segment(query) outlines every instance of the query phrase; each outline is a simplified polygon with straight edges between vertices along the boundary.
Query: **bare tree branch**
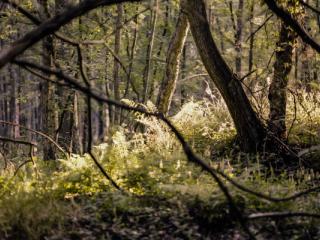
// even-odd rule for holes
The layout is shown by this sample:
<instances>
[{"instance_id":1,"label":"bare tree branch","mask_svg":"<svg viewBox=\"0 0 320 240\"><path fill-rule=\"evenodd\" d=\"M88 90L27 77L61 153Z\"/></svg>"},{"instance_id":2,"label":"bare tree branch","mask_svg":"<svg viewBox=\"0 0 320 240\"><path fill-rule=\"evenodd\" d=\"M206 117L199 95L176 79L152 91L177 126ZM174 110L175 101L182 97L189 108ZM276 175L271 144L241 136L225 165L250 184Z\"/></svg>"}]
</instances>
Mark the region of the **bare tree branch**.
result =
<instances>
[{"instance_id":1,"label":"bare tree branch","mask_svg":"<svg viewBox=\"0 0 320 240\"><path fill-rule=\"evenodd\" d=\"M92 151L92 118L91 120L92 114L92 102L91 97L89 93L91 92L91 85L86 73L84 69L84 63L82 54L81 47L80 45L77 46L78 58L78 63L80 71L81 76L88 90L88 93L86 93L87 112L88 124L88 146L87 151L90 156L94 162L95 164L101 172L109 181L116 189L121 190L121 189L118 185L106 171L94 155Z\"/></svg>"},{"instance_id":2,"label":"bare tree branch","mask_svg":"<svg viewBox=\"0 0 320 240\"><path fill-rule=\"evenodd\" d=\"M301 38L304 42L308 44L315 50L319 53L320 53L320 46L306 31L292 16L292 15L282 8L278 6L275 0L264 0L265 2L272 11L285 23L291 27Z\"/></svg>"},{"instance_id":3,"label":"bare tree branch","mask_svg":"<svg viewBox=\"0 0 320 240\"><path fill-rule=\"evenodd\" d=\"M319 10L316 8L312 6L305 1L303 0L299 0L299 3L309 9L316 13L318 15L320 15L320 10Z\"/></svg>"},{"instance_id":4,"label":"bare tree branch","mask_svg":"<svg viewBox=\"0 0 320 240\"><path fill-rule=\"evenodd\" d=\"M38 18L22 7L18 5L15 1L3 0L1 0L5 3L11 6L19 12L26 17L32 22L37 25L39 25L41 22Z\"/></svg>"},{"instance_id":5,"label":"bare tree branch","mask_svg":"<svg viewBox=\"0 0 320 240\"><path fill-rule=\"evenodd\" d=\"M35 143L23 140L18 139L14 139L0 136L0 141L6 142L10 142L24 145L33 146L38 146Z\"/></svg>"},{"instance_id":6,"label":"bare tree branch","mask_svg":"<svg viewBox=\"0 0 320 240\"><path fill-rule=\"evenodd\" d=\"M273 14L270 15L270 16L266 18L264 22L251 34L250 33L250 37L249 35L248 38L244 41L247 42L250 38L254 37L255 34L264 26L265 26L265 25L273 16Z\"/></svg>"},{"instance_id":7,"label":"bare tree branch","mask_svg":"<svg viewBox=\"0 0 320 240\"><path fill-rule=\"evenodd\" d=\"M0 124L2 124L14 126L19 126L19 127L24 129L30 132L32 132L41 136L45 138L55 145L65 156L68 160L69 158L69 156L57 142L49 136L39 131L34 130L19 124L6 121L0 120Z\"/></svg>"},{"instance_id":8,"label":"bare tree branch","mask_svg":"<svg viewBox=\"0 0 320 240\"><path fill-rule=\"evenodd\" d=\"M36 28L28 33L18 40L3 49L0 53L0 69L9 62L13 60L27 49L39 41L44 37L53 33L58 30L62 26L68 23L73 19L78 17L98 7L112 5L124 2L138 2L142 0L98 0L94 1L90 0L84 0L78 4L65 10L65 11L46 21Z\"/></svg>"},{"instance_id":9,"label":"bare tree branch","mask_svg":"<svg viewBox=\"0 0 320 240\"><path fill-rule=\"evenodd\" d=\"M0 141L5 142L10 142L12 143L25 145L29 146L29 157L30 159L25 161L17 167L17 168L14 173L14 177L16 175L21 168L22 167L26 164L30 162L33 163L34 169L36 173L37 174L38 174L36 166L34 159L34 147L38 146L35 143L23 140L18 139L14 139L0 136ZM5 164L7 165L7 161Z\"/></svg>"}]
</instances>

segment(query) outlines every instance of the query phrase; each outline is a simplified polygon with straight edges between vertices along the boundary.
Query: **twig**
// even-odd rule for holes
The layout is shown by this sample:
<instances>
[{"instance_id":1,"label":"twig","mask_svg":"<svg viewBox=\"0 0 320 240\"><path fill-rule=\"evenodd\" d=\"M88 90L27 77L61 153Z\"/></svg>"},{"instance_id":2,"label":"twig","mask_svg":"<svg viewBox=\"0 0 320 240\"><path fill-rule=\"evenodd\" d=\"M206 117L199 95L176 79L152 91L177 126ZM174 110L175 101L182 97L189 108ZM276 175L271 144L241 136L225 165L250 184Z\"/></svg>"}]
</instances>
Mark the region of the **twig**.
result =
<instances>
[{"instance_id":1,"label":"twig","mask_svg":"<svg viewBox=\"0 0 320 240\"><path fill-rule=\"evenodd\" d=\"M45 138L55 145L57 148L58 149L64 154L67 159L69 159L69 156L61 146L49 136L39 131L32 129L29 128L19 124L11 122L0 120L0 124L10 125L13 126L19 126L19 127L24 129L30 132L32 132L41 136Z\"/></svg>"},{"instance_id":2,"label":"twig","mask_svg":"<svg viewBox=\"0 0 320 240\"><path fill-rule=\"evenodd\" d=\"M306 7L307 8L308 8L314 12L318 15L320 15L320 10L319 10L316 8L310 5L305 1L301 0L298 0L300 4Z\"/></svg>"},{"instance_id":3,"label":"twig","mask_svg":"<svg viewBox=\"0 0 320 240\"><path fill-rule=\"evenodd\" d=\"M88 78L86 73L85 72L84 67L83 58L80 45L77 47L78 55L78 63L80 71L81 76L88 90L88 92L86 95L87 103L87 107L88 127L88 144L87 151L90 156L94 162L95 164L101 172L109 181L116 189L121 190L121 189L117 184L106 171L96 158L92 152L92 126L91 111L92 113L91 98L89 92L91 92L91 85Z\"/></svg>"},{"instance_id":4,"label":"twig","mask_svg":"<svg viewBox=\"0 0 320 240\"><path fill-rule=\"evenodd\" d=\"M199 77L205 77L210 76L206 73L202 73L204 74L198 74L187 77L179 80L178 83L180 84L192 79Z\"/></svg>"},{"instance_id":5,"label":"twig","mask_svg":"<svg viewBox=\"0 0 320 240\"><path fill-rule=\"evenodd\" d=\"M239 81L242 82L251 75L257 71L257 69L255 69L251 71L246 74L241 78L240 77Z\"/></svg>"},{"instance_id":6,"label":"twig","mask_svg":"<svg viewBox=\"0 0 320 240\"><path fill-rule=\"evenodd\" d=\"M34 157L33 155L34 147L38 146L35 143L23 140L15 139L13 139L5 137L0 136L0 141L6 142L10 142L20 144L29 146L29 155L30 159L26 161L19 165L17 169L15 170L14 175L15 177L21 167L30 162L32 162L36 173L38 176L38 173L35 162L34 161Z\"/></svg>"},{"instance_id":7,"label":"twig","mask_svg":"<svg viewBox=\"0 0 320 240\"><path fill-rule=\"evenodd\" d=\"M56 81L37 72L32 70L32 69L22 66L20 67L24 68L27 71L31 73L41 79L52 83L57 84L57 81ZM60 83L58 84L61 86L69 86L68 84Z\"/></svg>"},{"instance_id":8,"label":"twig","mask_svg":"<svg viewBox=\"0 0 320 240\"><path fill-rule=\"evenodd\" d=\"M4 48L0 52L0 69L8 63L14 60L18 55L22 54L25 50L29 48L38 42L43 38L57 31L64 25L68 23L75 18L79 17L93 9L104 6L113 5L117 3L128 2L137 2L140 0L99 0L95 1L89 0L84 0L72 7L70 7L66 10L52 18L46 21L37 27L26 34L21 38L9 45Z\"/></svg>"},{"instance_id":9,"label":"twig","mask_svg":"<svg viewBox=\"0 0 320 240\"><path fill-rule=\"evenodd\" d=\"M22 167L28 163L31 163L29 162L34 163L33 160L29 159L31 160L27 160L20 164L15 171L13 175L14 176L16 176L19 171Z\"/></svg>"},{"instance_id":10,"label":"twig","mask_svg":"<svg viewBox=\"0 0 320 240\"><path fill-rule=\"evenodd\" d=\"M253 32L251 33L245 41L246 42L251 38L264 26L265 26L265 25L273 16L273 14L270 15L270 16L266 18L264 22Z\"/></svg>"},{"instance_id":11,"label":"twig","mask_svg":"<svg viewBox=\"0 0 320 240\"><path fill-rule=\"evenodd\" d=\"M307 33L303 27L292 17L292 15L281 7L278 6L276 1L274 0L264 0L264 1L272 11L288 25L300 36L303 41L309 45L315 50L319 53L320 53L320 45L311 37L309 33Z\"/></svg>"}]
</instances>

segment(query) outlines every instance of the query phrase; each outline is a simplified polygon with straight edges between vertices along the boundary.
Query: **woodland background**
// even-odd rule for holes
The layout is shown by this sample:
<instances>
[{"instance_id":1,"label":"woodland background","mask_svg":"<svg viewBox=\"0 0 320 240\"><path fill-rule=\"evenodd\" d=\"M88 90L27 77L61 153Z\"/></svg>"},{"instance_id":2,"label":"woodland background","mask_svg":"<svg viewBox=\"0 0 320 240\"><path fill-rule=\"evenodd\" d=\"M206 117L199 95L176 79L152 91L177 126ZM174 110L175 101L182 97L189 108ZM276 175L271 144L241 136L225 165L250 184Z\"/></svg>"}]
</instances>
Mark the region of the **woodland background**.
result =
<instances>
[{"instance_id":1,"label":"woodland background","mask_svg":"<svg viewBox=\"0 0 320 240\"><path fill-rule=\"evenodd\" d=\"M319 60L320 24L320 1L283 0L279 1L207 0L98 1L52 0L0 0L0 239L249 239L315 239L319 238L320 100Z\"/></svg>"}]
</instances>

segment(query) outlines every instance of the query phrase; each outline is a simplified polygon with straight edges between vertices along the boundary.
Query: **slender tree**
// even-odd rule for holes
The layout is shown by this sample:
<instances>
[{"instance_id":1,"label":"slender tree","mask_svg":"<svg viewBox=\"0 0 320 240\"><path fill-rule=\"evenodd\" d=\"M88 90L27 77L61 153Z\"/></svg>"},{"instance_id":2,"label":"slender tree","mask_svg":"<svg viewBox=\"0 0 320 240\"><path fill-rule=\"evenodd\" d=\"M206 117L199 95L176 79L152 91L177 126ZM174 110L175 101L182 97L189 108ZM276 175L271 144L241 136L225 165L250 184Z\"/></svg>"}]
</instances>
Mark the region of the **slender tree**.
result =
<instances>
[{"instance_id":1,"label":"slender tree","mask_svg":"<svg viewBox=\"0 0 320 240\"><path fill-rule=\"evenodd\" d=\"M118 3L117 8L117 16L115 24L115 37L114 52L116 56L119 56L120 52L121 42L121 27L123 16L123 5ZM120 100L120 74L119 76L120 64L115 57L114 59L114 63L113 76L114 82L113 86L114 96L115 100ZM120 122L120 111L119 109L115 109L113 116L112 123L116 124Z\"/></svg>"},{"instance_id":2,"label":"slender tree","mask_svg":"<svg viewBox=\"0 0 320 240\"><path fill-rule=\"evenodd\" d=\"M158 0L154 0L154 6L152 10L151 11L150 32L148 32L148 37L149 35L147 50L146 63L143 74L143 87L142 100L145 104L147 100L148 100L151 74L152 68L152 57L154 45L155 36L156 30L156 26L158 19L158 13L159 7Z\"/></svg>"},{"instance_id":3,"label":"slender tree","mask_svg":"<svg viewBox=\"0 0 320 240\"><path fill-rule=\"evenodd\" d=\"M170 41L166 61L166 65L165 74L160 87L157 102L157 106L159 111L165 114L167 114L169 110L173 95L175 91L178 77L179 73L180 60L184 45L188 32L189 26L187 16L181 11L180 11L175 30L173 35Z\"/></svg>"}]
</instances>

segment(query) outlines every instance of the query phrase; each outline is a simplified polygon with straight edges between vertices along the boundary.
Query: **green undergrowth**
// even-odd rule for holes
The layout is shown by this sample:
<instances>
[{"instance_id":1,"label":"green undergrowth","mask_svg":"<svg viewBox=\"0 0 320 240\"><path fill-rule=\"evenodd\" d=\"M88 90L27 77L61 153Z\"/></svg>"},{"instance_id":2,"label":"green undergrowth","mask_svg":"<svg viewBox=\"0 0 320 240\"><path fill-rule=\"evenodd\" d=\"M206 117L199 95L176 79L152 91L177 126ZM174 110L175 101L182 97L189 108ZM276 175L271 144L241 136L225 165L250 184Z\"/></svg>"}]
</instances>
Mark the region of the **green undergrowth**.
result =
<instances>
[{"instance_id":1,"label":"green undergrowth","mask_svg":"<svg viewBox=\"0 0 320 240\"><path fill-rule=\"evenodd\" d=\"M1 172L0 179L0 239L236 239L247 239L235 216L231 214L225 197L213 179L194 164L188 163L179 143L164 124L153 118L149 118L135 113L134 119L145 126L145 133L130 133L125 126L118 128L107 143L94 147L94 154L113 179L125 192L116 191L101 174L89 156L72 155L70 159L63 159L53 162L46 162L36 159L36 165L28 164L21 168L15 177L13 167ZM189 102L171 119L197 153L213 167L218 168L239 183L264 194L280 197L285 197L319 184L319 174L311 170L285 171L279 175L265 170L261 163L265 154L253 155L241 153L236 147L234 127L223 103ZM250 230L257 235L257 239L317 239L320 233L319 221L311 218L290 218L286 219L263 219L250 222ZM269 202L239 190L227 182L224 182L233 197L234 201L244 216L261 212L295 211L299 212L320 213L319 193L312 193L292 201L280 203ZM305 128L303 124L298 132L299 125L291 132L292 141L299 132Z\"/></svg>"},{"instance_id":2,"label":"green undergrowth","mask_svg":"<svg viewBox=\"0 0 320 240\"><path fill-rule=\"evenodd\" d=\"M287 125L289 129L289 140L288 138L290 144L297 145L302 147L306 147L320 144L320 95L318 91L314 94L308 94L304 93L296 94L295 97L290 96L288 111L288 118Z\"/></svg>"}]
</instances>

